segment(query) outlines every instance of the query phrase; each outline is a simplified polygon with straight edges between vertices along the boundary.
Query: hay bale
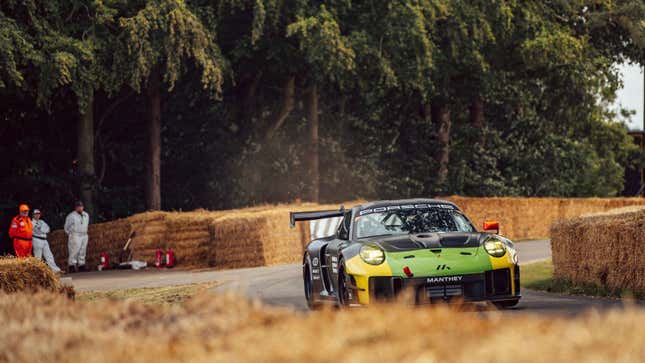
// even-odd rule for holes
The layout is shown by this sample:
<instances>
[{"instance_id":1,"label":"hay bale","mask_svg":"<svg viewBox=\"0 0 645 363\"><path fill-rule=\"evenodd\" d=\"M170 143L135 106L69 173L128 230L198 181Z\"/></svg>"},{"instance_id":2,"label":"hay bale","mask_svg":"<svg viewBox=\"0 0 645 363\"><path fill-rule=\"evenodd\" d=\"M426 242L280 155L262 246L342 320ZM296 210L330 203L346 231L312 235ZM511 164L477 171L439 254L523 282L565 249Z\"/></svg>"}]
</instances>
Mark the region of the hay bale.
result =
<instances>
[{"instance_id":1,"label":"hay bale","mask_svg":"<svg viewBox=\"0 0 645 363\"><path fill-rule=\"evenodd\" d=\"M6 293L25 292L34 292L40 290L55 292L60 290L60 282L58 276L43 262L34 258L21 259L10 257L0 257L0 290Z\"/></svg>"},{"instance_id":2,"label":"hay bale","mask_svg":"<svg viewBox=\"0 0 645 363\"><path fill-rule=\"evenodd\" d=\"M570 280L575 283L595 284L607 287L611 289L630 289L636 291L645 291L645 208L631 208L612 211L605 213L559 221L552 226L551 231L554 269L554 273L556 277Z\"/></svg>"},{"instance_id":3,"label":"hay bale","mask_svg":"<svg viewBox=\"0 0 645 363\"><path fill-rule=\"evenodd\" d=\"M190 212L147 212L111 222L91 225L87 259L89 268L96 268L101 252L106 252L112 261L117 261L122 248L131 233L135 233L132 243L135 259L153 263L156 249L174 249L179 267L207 267L228 268L247 267L300 261L304 246L311 240L307 223L300 223L295 230L289 229L289 212L323 209L337 209L339 205L322 205L310 203L262 205L233 210L221 211L198 210ZM534 198L467 198L454 196L445 198L459 205L478 227L484 220L495 219L500 221L503 235L516 239L545 237L549 236L549 226L556 220L628 205L645 205L645 200L636 198L590 199ZM67 236L61 231L55 231L50 236L50 244L59 264L65 267L67 256ZM348 207L365 202L363 200L343 203Z\"/></svg>"},{"instance_id":4,"label":"hay bale","mask_svg":"<svg viewBox=\"0 0 645 363\"><path fill-rule=\"evenodd\" d=\"M641 198L530 198L498 197L484 198L451 196L443 198L457 204L479 229L485 220L499 220L501 227L501 233L507 237L514 239L543 238L550 236L550 227L554 221L581 216L585 214L603 212L611 209L632 206L645 206L645 199Z\"/></svg>"}]
</instances>

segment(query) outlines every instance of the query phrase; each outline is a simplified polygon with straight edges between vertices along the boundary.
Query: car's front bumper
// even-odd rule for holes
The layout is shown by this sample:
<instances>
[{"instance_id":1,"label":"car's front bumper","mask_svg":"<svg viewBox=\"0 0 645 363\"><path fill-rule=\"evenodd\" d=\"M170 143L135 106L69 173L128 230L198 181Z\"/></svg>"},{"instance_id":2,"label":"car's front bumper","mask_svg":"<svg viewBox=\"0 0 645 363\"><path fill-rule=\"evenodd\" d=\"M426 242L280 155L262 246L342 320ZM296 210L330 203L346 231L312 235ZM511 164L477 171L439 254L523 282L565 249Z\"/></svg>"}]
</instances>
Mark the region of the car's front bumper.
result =
<instances>
[{"instance_id":1,"label":"car's front bumper","mask_svg":"<svg viewBox=\"0 0 645 363\"><path fill-rule=\"evenodd\" d=\"M438 277L417 277L405 278L393 276L373 276L368 279L369 302L390 301L403 294L411 303L422 304L451 301L473 302L484 301L503 301L516 300L520 298L520 281L519 267L515 265L511 267L487 271L481 273ZM353 303L360 304L367 303L357 294L353 294Z\"/></svg>"}]
</instances>

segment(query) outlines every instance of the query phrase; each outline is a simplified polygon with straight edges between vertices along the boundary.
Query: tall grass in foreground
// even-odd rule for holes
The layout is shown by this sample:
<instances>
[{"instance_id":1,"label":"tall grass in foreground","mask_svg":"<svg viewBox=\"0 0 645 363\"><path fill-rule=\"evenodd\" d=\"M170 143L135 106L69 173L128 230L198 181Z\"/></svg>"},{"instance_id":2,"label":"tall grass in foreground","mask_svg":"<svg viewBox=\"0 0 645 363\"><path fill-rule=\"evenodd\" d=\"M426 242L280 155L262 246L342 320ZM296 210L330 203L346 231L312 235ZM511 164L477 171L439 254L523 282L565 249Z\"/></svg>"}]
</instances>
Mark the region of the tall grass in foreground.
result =
<instances>
[{"instance_id":1,"label":"tall grass in foreground","mask_svg":"<svg viewBox=\"0 0 645 363\"><path fill-rule=\"evenodd\" d=\"M645 362L645 311L634 309L601 313L591 312L576 318L545 317L496 313L458 312L444 306L432 307L415 307L396 305L384 305L346 311L328 310L306 314L268 307L232 296L203 294L176 306L144 304L132 301L74 302L54 293L0 295L0 361L5 362L323 362L527 362L545 361L580 362Z\"/></svg>"}]
</instances>

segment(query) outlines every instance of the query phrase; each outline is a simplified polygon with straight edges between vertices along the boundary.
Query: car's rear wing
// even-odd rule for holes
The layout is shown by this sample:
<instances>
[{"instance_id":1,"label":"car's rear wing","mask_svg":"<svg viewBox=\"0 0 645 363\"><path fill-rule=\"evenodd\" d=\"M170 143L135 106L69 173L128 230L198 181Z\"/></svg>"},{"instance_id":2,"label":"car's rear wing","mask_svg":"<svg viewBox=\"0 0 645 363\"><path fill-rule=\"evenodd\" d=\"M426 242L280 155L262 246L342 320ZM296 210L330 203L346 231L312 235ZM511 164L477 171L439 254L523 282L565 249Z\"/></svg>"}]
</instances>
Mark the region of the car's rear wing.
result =
<instances>
[{"instance_id":1,"label":"car's rear wing","mask_svg":"<svg viewBox=\"0 0 645 363\"><path fill-rule=\"evenodd\" d=\"M296 222L314 220L341 217L343 216L345 212L344 207L342 207L338 210L317 211L299 212L290 212L290 228L294 228Z\"/></svg>"}]
</instances>

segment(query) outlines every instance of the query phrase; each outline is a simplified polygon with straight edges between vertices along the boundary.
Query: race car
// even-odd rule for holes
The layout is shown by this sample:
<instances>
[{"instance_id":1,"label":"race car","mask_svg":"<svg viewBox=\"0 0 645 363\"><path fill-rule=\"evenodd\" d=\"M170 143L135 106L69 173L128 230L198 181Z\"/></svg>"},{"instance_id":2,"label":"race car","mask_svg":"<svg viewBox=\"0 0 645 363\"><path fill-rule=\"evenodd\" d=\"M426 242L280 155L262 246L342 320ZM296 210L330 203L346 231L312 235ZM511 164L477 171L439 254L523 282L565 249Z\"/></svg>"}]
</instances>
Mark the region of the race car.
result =
<instances>
[{"instance_id":1,"label":"race car","mask_svg":"<svg viewBox=\"0 0 645 363\"><path fill-rule=\"evenodd\" d=\"M499 223L494 221L484 222L483 232L479 232L456 205L448 201L429 199L410 199L406 200L378 201L359 205L349 209L290 213L291 228L299 221L310 221L334 218L341 221L333 235L312 240L305 249L302 264L305 297L309 307L313 309L325 303L335 304L342 307L366 305L378 301L394 300L402 291L410 291L406 296L410 303L421 304L458 301L469 302L490 302L501 308L516 306L520 299L520 274L517 254L512 241L499 235Z\"/></svg>"}]
</instances>

